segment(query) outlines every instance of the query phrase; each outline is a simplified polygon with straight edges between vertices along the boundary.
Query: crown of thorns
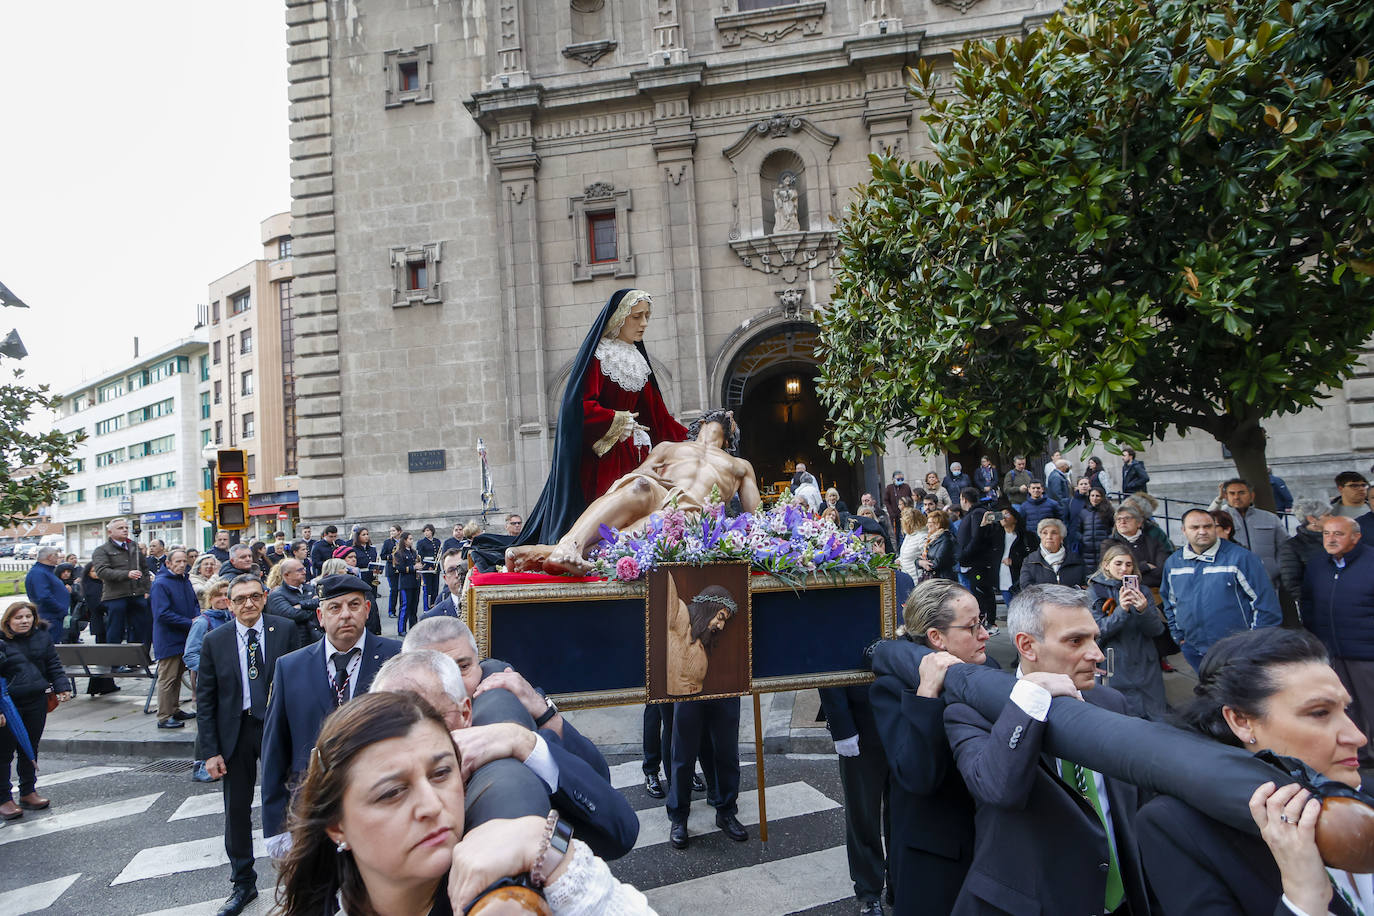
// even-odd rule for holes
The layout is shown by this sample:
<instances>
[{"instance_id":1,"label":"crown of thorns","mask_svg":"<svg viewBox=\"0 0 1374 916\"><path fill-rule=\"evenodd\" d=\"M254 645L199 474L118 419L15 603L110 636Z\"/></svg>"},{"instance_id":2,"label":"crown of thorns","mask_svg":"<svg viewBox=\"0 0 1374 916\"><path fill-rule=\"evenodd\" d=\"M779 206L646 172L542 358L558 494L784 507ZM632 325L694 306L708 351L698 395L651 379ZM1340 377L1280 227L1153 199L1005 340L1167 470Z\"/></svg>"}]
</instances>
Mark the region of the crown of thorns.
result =
<instances>
[{"instance_id":1,"label":"crown of thorns","mask_svg":"<svg viewBox=\"0 0 1374 916\"><path fill-rule=\"evenodd\" d=\"M716 603L728 608L732 615L738 613L738 608L736 603L733 599L726 595L704 594L698 594L691 603Z\"/></svg>"}]
</instances>

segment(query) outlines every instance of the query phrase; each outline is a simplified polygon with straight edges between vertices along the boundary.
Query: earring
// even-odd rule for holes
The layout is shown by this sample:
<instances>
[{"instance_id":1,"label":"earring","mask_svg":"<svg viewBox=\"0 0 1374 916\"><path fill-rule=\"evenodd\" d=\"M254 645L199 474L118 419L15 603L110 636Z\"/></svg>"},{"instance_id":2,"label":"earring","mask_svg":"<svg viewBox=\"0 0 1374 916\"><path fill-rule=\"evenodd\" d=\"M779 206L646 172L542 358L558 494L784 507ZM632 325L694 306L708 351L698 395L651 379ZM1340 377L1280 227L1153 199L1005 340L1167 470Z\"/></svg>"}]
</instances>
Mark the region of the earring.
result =
<instances>
[{"instance_id":1,"label":"earring","mask_svg":"<svg viewBox=\"0 0 1374 916\"><path fill-rule=\"evenodd\" d=\"M1252 736L1249 740L1248 743L1252 745L1257 743L1256 738Z\"/></svg>"},{"instance_id":2,"label":"earring","mask_svg":"<svg viewBox=\"0 0 1374 916\"><path fill-rule=\"evenodd\" d=\"M348 851L350 849L349 845L346 840L340 840L336 846L336 851L341 854Z\"/></svg>"}]
</instances>

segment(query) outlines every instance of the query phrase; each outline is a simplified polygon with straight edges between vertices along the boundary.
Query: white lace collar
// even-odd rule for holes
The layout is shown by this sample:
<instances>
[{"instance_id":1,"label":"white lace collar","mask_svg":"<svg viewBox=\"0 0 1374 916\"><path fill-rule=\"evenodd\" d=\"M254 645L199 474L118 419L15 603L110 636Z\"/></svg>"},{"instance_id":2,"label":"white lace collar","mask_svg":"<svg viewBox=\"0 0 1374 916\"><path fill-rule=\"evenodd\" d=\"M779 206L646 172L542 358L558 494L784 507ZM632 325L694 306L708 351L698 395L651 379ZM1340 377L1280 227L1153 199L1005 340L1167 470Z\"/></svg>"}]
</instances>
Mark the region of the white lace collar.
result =
<instances>
[{"instance_id":1,"label":"white lace collar","mask_svg":"<svg viewBox=\"0 0 1374 916\"><path fill-rule=\"evenodd\" d=\"M632 344L617 338L610 338L599 341L594 354L600 363L602 373L626 391L635 392L642 390L649 377L651 370L647 361L638 349Z\"/></svg>"}]
</instances>

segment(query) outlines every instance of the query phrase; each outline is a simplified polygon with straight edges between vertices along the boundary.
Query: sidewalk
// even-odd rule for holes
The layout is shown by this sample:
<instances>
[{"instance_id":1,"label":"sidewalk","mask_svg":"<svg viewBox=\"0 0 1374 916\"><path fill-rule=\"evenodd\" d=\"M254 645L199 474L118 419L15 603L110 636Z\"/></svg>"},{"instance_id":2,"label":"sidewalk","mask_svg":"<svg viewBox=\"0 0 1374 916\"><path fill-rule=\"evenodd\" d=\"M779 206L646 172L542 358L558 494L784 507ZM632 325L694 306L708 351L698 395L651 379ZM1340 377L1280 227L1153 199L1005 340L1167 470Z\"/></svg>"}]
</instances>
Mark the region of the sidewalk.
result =
<instances>
[{"instance_id":1,"label":"sidewalk","mask_svg":"<svg viewBox=\"0 0 1374 916\"><path fill-rule=\"evenodd\" d=\"M120 693L92 698L81 693L49 715L41 749L50 753L92 754L147 757L191 757L194 751L195 721L188 721L185 728L172 730L157 729L156 716L142 713L148 684L144 680L122 679ZM833 753L833 745L824 723L816 721L820 698L815 690L760 695L765 753ZM640 755L642 746L642 705L569 711L566 717L606 755ZM1179 672L1163 676L1169 701L1176 706L1191 697L1195 678L1181 655L1172 659ZM753 756L754 746L753 702L747 697L742 699L739 739L743 755ZM1005 629L989 641L989 651L1004 668L1014 668L1014 650ZM183 709L193 709L188 692L183 689ZM83 678L77 688L84 690Z\"/></svg>"}]
</instances>

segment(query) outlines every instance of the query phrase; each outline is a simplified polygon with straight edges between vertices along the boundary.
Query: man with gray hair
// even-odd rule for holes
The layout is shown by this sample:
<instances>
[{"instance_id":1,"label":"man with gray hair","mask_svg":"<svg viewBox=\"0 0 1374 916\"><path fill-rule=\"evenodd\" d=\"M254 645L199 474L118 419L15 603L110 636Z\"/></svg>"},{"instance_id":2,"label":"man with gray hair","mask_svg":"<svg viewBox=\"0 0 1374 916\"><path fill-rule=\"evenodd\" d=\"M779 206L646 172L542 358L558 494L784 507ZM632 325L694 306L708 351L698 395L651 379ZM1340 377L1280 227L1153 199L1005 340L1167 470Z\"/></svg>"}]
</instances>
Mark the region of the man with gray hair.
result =
<instances>
[{"instance_id":1,"label":"man with gray hair","mask_svg":"<svg viewBox=\"0 0 1374 916\"><path fill-rule=\"evenodd\" d=\"M129 536L129 524L125 518L115 518L106 524L108 539L92 551L92 569L103 585L102 600L107 610L106 638L109 643L123 643L126 636L151 648L152 638L152 617L147 598L151 577L147 574L142 550Z\"/></svg>"},{"instance_id":2,"label":"man with gray hair","mask_svg":"<svg viewBox=\"0 0 1374 916\"><path fill-rule=\"evenodd\" d=\"M546 728L538 728L521 703L506 689L482 689L479 696L470 701L464 673L451 654L421 645L444 646L461 655L475 651L468 628L455 618L431 618L440 625L423 628L423 622L411 630L401 654L385 663L374 681L373 690L411 690L426 698L444 717L460 750L470 803L478 801L495 792L475 813L469 804L469 828L487 819L547 813L550 803L577 826L578 833L602 858L618 858L632 849L638 835L638 819L626 799L610 785L609 770L601 770L564 743L573 735L590 748L603 769L604 758L566 722L561 736ZM540 779L537 802L530 799L528 791L492 787L506 781L509 767L491 766L506 760L517 762ZM473 716L476 706L484 706L484 725ZM518 777L517 786L529 786L529 780Z\"/></svg>"},{"instance_id":3,"label":"man with gray hair","mask_svg":"<svg viewBox=\"0 0 1374 916\"><path fill-rule=\"evenodd\" d=\"M965 704L953 703L945 711L946 731L958 766L977 805L974 858L954 914L1031 911L1113 913L1150 911L1136 838L1135 819L1140 799L1135 785L1106 777L1065 758L1042 761L1042 740L1053 696L1075 697L1114 712L1126 713L1124 697L1109 687L1094 687L1097 664L1103 660L1088 593L1057 584L1026 587L1011 603L1007 621L1018 655L1017 682L995 723Z\"/></svg>"},{"instance_id":4,"label":"man with gray hair","mask_svg":"<svg viewBox=\"0 0 1374 916\"><path fill-rule=\"evenodd\" d=\"M37 549L35 562L25 577L25 592L28 600L38 608L39 617L47 622L50 634L54 642L61 642L64 634L63 624L70 608L70 592L67 585L57 575L55 569L61 557L59 549L53 546L44 546Z\"/></svg>"},{"instance_id":5,"label":"man with gray hair","mask_svg":"<svg viewBox=\"0 0 1374 916\"><path fill-rule=\"evenodd\" d=\"M238 543L228 549L228 560L222 567L219 573L219 578L230 581L241 575L253 575L251 550L248 544Z\"/></svg>"}]
</instances>

